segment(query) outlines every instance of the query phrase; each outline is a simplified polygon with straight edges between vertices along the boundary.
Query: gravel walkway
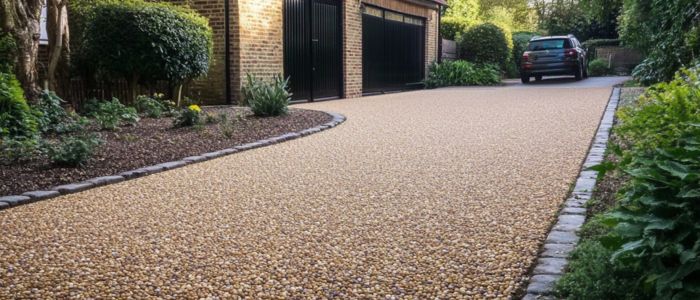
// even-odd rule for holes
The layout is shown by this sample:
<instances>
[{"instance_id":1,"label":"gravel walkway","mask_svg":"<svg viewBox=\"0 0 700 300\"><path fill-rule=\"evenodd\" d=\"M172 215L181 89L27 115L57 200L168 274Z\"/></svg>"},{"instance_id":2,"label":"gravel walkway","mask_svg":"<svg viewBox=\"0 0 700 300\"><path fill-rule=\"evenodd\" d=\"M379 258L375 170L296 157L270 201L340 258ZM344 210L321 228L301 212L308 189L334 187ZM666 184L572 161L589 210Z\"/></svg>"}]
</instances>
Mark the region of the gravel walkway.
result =
<instances>
[{"instance_id":1,"label":"gravel walkway","mask_svg":"<svg viewBox=\"0 0 700 300\"><path fill-rule=\"evenodd\" d=\"M0 298L193 298L197 297L248 298L404 298L409 299L508 298L519 289L545 235L579 169L610 93L610 88L562 89L450 88L302 105L298 107L340 112L349 118L339 127L315 135L142 178L0 212Z\"/></svg>"}]
</instances>

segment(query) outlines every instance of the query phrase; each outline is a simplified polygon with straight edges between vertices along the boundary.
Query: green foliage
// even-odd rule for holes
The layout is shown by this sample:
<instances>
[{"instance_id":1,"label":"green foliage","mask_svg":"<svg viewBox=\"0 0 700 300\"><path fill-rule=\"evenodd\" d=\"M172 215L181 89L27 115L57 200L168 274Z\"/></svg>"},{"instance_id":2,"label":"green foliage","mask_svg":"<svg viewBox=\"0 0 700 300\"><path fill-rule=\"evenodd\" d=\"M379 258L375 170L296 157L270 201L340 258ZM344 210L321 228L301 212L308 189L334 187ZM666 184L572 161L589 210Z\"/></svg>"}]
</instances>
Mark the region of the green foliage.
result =
<instances>
[{"instance_id":1,"label":"green foliage","mask_svg":"<svg viewBox=\"0 0 700 300\"><path fill-rule=\"evenodd\" d=\"M633 77L644 84L649 84L672 79L674 73L682 67L687 66L700 54L700 44L697 43L700 9L700 2L693 0L678 0L660 1L638 0L624 0L624 8L620 20L620 37L625 45L638 49L647 55L646 59L633 71Z\"/></svg>"},{"instance_id":2,"label":"green foliage","mask_svg":"<svg viewBox=\"0 0 700 300\"><path fill-rule=\"evenodd\" d=\"M9 34L0 34L0 72L7 73L12 73L15 64L17 52L17 45L13 37Z\"/></svg>"},{"instance_id":3,"label":"green foliage","mask_svg":"<svg viewBox=\"0 0 700 300\"><path fill-rule=\"evenodd\" d=\"M559 35L574 34L579 40L584 41L593 38L617 38L616 23L619 12L619 8L615 8L617 0L610 1L604 0L611 3L599 9L596 5L599 0L583 1L555 0L553 1L537 1L537 5L540 12L540 28L546 31L550 35ZM597 13L605 13L606 15L602 24L598 19Z\"/></svg>"},{"instance_id":4,"label":"green foliage","mask_svg":"<svg viewBox=\"0 0 700 300\"><path fill-rule=\"evenodd\" d=\"M426 88L433 88L447 86L459 86L482 85L492 85L499 84L501 79L498 68L493 65L478 65L465 61L444 61L440 64L434 63L430 66L430 71L428 77L425 82Z\"/></svg>"},{"instance_id":5,"label":"green foliage","mask_svg":"<svg viewBox=\"0 0 700 300\"><path fill-rule=\"evenodd\" d=\"M646 95L640 98L637 105L625 107L618 112L618 116L622 124L616 128L616 131L634 152L652 152L657 148L664 148L676 146L680 141L680 137L694 128L694 124L700 124L700 69L682 70L673 81L666 83L661 83L649 89Z\"/></svg>"},{"instance_id":6,"label":"green foliage","mask_svg":"<svg viewBox=\"0 0 700 300\"><path fill-rule=\"evenodd\" d=\"M94 99L88 101L84 106L85 113L88 117L93 118L95 122L101 130L114 130L124 125L135 125L139 120L136 108L124 106L118 99L114 98L110 101L101 101Z\"/></svg>"},{"instance_id":7,"label":"green foliage","mask_svg":"<svg viewBox=\"0 0 700 300\"><path fill-rule=\"evenodd\" d=\"M45 150L52 162L57 166L76 167L84 165L91 157L96 149L102 142L96 135L83 135L81 136L70 136L62 139L59 143L46 145Z\"/></svg>"},{"instance_id":8,"label":"green foliage","mask_svg":"<svg viewBox=\"0 0 700 300\"><path fill-rule=\"evenodd\" d=\"M232 138L235 130L235 125L234 121L230 120L226 114L223 113L217 116L219 129L223 136L227 138Z\"/></svg>"},{"instance_id":9,"label":"green foliage","mask_svg":"<svg viewBox=\"0 0 700 300\"><path fill-rule=\"evenodd\" d=\"M0 165L4 165L16 163L31 159L33 157L39 153L40 147L38 138L23 138L19 139L11 138L0 139Z\"/></svg>"},{"instance_id":10,"label":"green foliage","mask_svg":"<svg viewBox=\"0 0 700 300\"><path fill-rule=\"evenodd\" d=\"M588 70L588 74L591 76L602 76L606 75L610 73L610 70L608 62L604 59L595 59L589 63Z\"/></svg>"},{"instance_id":11,"label":"green foliage","mask_svg":"<svg viewBox=\"0 0 700 300\"><path fill-rule=\"evenodd\" d=\"M194 104L182 109L176 113L175 117L173 120L173 126L177 128L178 127L188 127L193 126L199 124L200 119L202 112L200 107Z\"/></svg>"},{"instance_id":12,"label":"green foliage","mask_svg":"<svg viewBox=\"0 0 700 300\"><path fill-rule=\"evenodd\" d=\"M512 53L514 65L518 70L521 64L522 56L527 49L528 44L531 38L538 35L532 32L518 32L513 35L513 46Z\"/></svg>"},{"instance_id":13,"label":"green foliage","mask_svg":"<svg viewBox=\"0 0 700 300\"><path fill-rule=\"evenodd\" d=\"M164 3L156 3L132 0L124 2L105 1L96 5L87 5L83 8L88 11L83 14L87 16L81 43L81 61L96 67L100 71L107 75L145 82L152 82L158 80L167 80L177 83L206 74L208 70L212 52L212 31L206 18L199 15L193 10Z\"/></svg>"},{"instance_id":14,"label":"green foliage","mask_svg":"<svg viewBox=\"0 0 700 300\"><path fill-rule=\"evenodd\" d=\"M620 262L609 260L613 253L596 240L588 240L580 243L572 253L569 264L569 270L558 282L555 290L561 298L576 300L603 299L616 299L641 300L650 298L648 294L637 289L637 284L639 280L638 274L641 270L641 266L628 266Z\"/></svg>"},{"instance_id":15,"label":"green foliage","mask_svg":"<svg viewBox=\"0 0 700 300\"><path fill-rule=\"evenodd\" d=\"M281 75L276 76L270 84L248 73L246 84L243 89L244 98L255 115L264 117L271 116L278 116L287 113L291 95L288 91L288 79L282 79Z\"/></svg>"},{"instance_id":16,"label":"green foliage","mask_svg":"<svg viewBox=\"0 0 700 300\"><path fill-rule=\"evenodd\" d=\"M154 118L159 118L163 116L172 114L173 106L167 101L160 99L155 98L162 98L162 95L154 95L154 97L144 96L146 95L141 95L137 97L134 106L139 113L147 117Z\"/></svg>"},{"instance_id":17,"label":"green foliage","mask_svg":"<svg viewBox=\"0 0 700 300\"><path fill-rule=\"evenodd\" d=\"M459 35L465 31L466 31L469 26L465 21L460 18L454 17L442 17L440 27L440 32L443 38L450 40L456 40Z\"/></svg>"},{"instance_id":18,"label":"green foliage","mask_svg":"<svg viewBox=\"0 0 700 300\"><path fill-rule=\"evenodd\" d=\"M39 127L42 133L65 133L83 130L84 126L87 124L87 120L74 113L67 112L61 105L64 101L51 91L44 91L41 96L38 102L34 107L35 115L37 115Z\"/></svg>"},{"instance_id":19,"label":"green foliage","mask_svg":"<svg viewBox=\"0 0 700 300\"><path fill-rule=\"evenodd\" d=\"M19 139L32 139L38 134L38 127L36 119L31 110L24 97L24 93L19 83L13 75L0 72L0 139L8 138Z\"/></svg>"},{"instance_id":20,"label":"green foliage","mask_svg":"<svg viewBox=\"0 0 700 300\"><path fill-rule=\"evenodd\" d=\"M473 27L463 34L458 41L460 58L466 59L472 62L482 64L494 64L500 66L503 70L511 55L509 47L509 42L506 38L505 32L499 27L490 23L485 23Z\"/></svg>"}]
</instances>

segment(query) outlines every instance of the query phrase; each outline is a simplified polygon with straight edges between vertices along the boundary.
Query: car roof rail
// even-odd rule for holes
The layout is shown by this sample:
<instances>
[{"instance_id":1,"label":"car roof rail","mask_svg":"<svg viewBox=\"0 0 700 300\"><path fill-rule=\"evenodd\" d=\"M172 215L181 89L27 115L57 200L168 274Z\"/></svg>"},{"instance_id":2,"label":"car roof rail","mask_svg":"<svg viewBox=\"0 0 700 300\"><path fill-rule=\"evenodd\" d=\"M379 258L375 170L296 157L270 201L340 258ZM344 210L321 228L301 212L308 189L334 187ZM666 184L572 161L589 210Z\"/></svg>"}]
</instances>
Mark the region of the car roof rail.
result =
<instances>
[{"instance_id":1,"label":"car roof rail","mask_svg":"<svg viewBox=\"0 0 700 300\"><path fill-rule=\"evenodd\" d=\"M571 38L575 38L575 35L571 34L568 34L567 37Z\"/></svg>"},{"instance_id":2,"label":"car roof rail","mask_svg":"<svg viewBox=\"0 0 700 300\"><path fill-rule=\"evenodd\" d=\"M541 37L542 36L536 35L532 37L531 37L530 41L532 41Z\"/></svg>"}]
</instances>

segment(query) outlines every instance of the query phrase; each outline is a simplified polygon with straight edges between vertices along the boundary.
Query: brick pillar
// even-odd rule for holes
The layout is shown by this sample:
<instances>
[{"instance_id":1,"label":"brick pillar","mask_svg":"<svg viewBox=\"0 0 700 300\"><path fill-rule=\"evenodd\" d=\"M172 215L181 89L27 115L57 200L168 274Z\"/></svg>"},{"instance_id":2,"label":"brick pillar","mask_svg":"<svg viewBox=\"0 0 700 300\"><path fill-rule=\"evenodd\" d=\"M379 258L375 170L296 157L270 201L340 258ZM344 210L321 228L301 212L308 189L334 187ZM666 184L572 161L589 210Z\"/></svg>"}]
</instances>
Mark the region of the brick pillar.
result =
<instances>
[{"instance_id":1,"label":"brick pillar","mask_svg":"<svg viewBox=\"0 0 700 300\"><path fill-rule=\"evenodd\" d=\"M343 67L344 97L349 98L362 97L362 18L359 0L345 0L343 10L344 14L343 35Z\"/></svg>"}]
</instances>

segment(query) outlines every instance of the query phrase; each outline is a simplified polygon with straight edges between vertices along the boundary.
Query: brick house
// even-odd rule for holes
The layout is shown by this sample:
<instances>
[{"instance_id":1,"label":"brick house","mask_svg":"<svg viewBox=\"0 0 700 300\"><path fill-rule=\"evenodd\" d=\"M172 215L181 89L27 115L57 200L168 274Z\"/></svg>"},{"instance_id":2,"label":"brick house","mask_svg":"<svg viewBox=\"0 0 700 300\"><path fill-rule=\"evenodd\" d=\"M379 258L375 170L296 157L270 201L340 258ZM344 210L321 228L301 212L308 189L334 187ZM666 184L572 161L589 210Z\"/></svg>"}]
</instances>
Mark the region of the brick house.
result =
<instances>
[{"instance_id":1,"label":"brick house","mask_svg":"<svg viewBox=\"0 0 700 300\"><path fill-rule=\"evenodd\" d=\"M425 77L429 64L438 59L439 47L438 43L439 11L445 0L178 0L168 0L180 4L187 4L209 19L215 35L214 61L207 77L196 81L190 86L188 94L209 104L237 103L241 98L241 87L246 79L246 73L269 78L279 73L290 78L290 84L295 100L308 101L337 98L353 98L367 94L406 89L418 85Z\"/></svg>"}]
</instances>

